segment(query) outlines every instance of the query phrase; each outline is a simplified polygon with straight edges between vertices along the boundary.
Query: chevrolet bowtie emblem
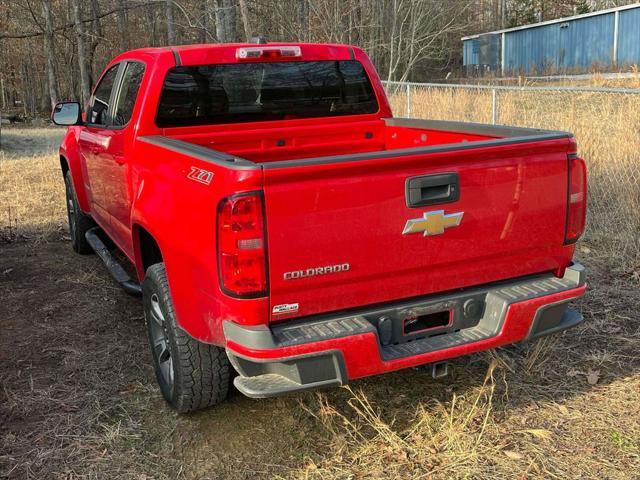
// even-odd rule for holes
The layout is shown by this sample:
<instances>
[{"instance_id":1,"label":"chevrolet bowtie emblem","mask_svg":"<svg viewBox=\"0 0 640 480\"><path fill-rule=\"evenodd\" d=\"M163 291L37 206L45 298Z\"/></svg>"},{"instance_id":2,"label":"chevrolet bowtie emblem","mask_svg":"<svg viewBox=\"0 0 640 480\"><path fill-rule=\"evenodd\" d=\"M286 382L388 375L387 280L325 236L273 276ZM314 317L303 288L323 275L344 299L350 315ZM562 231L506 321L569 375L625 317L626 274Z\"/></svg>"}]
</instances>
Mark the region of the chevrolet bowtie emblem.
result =
<instances>
[{"instance_id":1,"label":"chevrolet bowtie emblem","mask_svg":"<svg viewBox=\"0 0 640 480\"><path fill-rule=\"evenodd\" d=\"M426 236L437 235L443 234L446 228L459 226L459 225L465 212L461 212L444 215L444 210L439 210L437 211L425 212L422 218L412 219L408 220L403 230L402 234L422 233Z\"/></svg>"}]
</instances>

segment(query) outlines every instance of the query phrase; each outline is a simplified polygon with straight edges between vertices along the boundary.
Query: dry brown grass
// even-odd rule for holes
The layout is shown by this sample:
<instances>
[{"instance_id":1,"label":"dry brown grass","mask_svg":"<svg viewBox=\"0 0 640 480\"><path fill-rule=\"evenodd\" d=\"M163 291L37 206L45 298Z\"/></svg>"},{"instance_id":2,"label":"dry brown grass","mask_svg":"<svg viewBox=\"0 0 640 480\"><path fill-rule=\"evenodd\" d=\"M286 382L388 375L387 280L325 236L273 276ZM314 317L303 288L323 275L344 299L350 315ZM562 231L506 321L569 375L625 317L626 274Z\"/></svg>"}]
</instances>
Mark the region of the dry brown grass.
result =
<instances>
[{"instance_id":1,"label":"dry brown grass","mask_svg":"<svg viewBox=\"0 0 640 480\"><path fill-rule=\"evenodd\" d=\"M421 382L400 382L388 375L386 387L379 384L385 377L362 381L359 387L348 388L346 402L321 392L300 402L301 407L329 431L333 446L321 462L310 461L293 476L299 479L424 479L583 478L635 479L640 469L640 358L636 353L640 342L640 317L635 309L640 290L637 281L612 272L607 265L585 257L590 263L593 289L579 307L587 317L586 323L562 336L549 337L538 342L484 353L470 363L457 360L454 364L459 373L442 381L434 381L426 390Z\"/></svg>"},{"instance_id":2,"label":"dry brown grass","mask_svg":"<svg viewBox=\"0 0 640 480\"><path fill-rule=\"evenodd\" d=\"M596 72L590 74L590 76L582 77L580 73L573 74L569 73L564 76L560 75L553 75L549 74L547 78L534 78L522 76L518 77L496 77L488 76L472 78L466 77L460 78L456 80L452 78L452 83L466 83L471 84L476 83L485 85L526 86L556 86L579 87L595 87L618 88L640 89L640 66L636 65L632 65L618 72L624 75L616 78L608 77L606 73Z\"/></svg>"},{"instance_id":3,"label":"dry brown grass","mask_svg":"<svg viewBox=\"0 0 640 480\"><path fill-rule=\"evenodd\" d=\"M625 379L561 404L551 399L526 405L512 411L507 408L508 386L518 380L505 381L493 362L489 367L484 382L461 397L454 394L448 402L433 401L419 402L414 408L412 423L398 428L392 419L382 419L378 407L370 404L366 395L360 391L352 392L350 418L327 402L323 394L317 394L314 410L308 409L334 436L333 451L320 463L310 462L293 476L306 479L361 478L373 479L470 478L494 479L513 478L621 478L632 479L640 466L638 408L631 403L640 388L640 380L636 378ZM617 407L631 405L632 411L616 412Z\"/></svg>"},{"instance_id":4,"label":"dry brown grass","mask_svg":"<svg viewBox=\"0 0 640 480\"><path fill-rule=\"evenodd\" d=\"M559 85L568 86L591 87L622 88L640 89L640 70L638 66L631 66L625 73L629 73L633 76L620 78L608 78L601 74L594 74L593 77L586 79L564 79L553 81L545 81L538 80L526 83L528 84L541 86L548 85Z\"/></svg>"},{"instance_id":5,"label":"dry brown grass","mask_svg":"<svg viewBox=\"0 0 640 480\"><path fill-rule=\"evenodd\" d=\"M64 232L65 213L64 188L57 149L64 130L52 128L27 129L5 128L2 132L2 150L0 150L0 239L11 241L20 238L39 240Z\"/></svg>"},{"instance_id":6,"label":"dry brown grass","mask_svg":"<svg viewBox=\"0 0 640 480\"><path fill-rule=\"evenodd\" d=\"M560 92L497 91L497 122L501 124L568 131L573 133L578 141L579 151L587 162L589 177L589 211L586 238L605 255L637 263L640 259L640 123L640 95ZM492 100L490 90L429 89L413 88L412 93L412 117L491 123ZM402 92L391 97L395 115L402 116L406 114L406 97Z\"/></svg>"}]
</instances>

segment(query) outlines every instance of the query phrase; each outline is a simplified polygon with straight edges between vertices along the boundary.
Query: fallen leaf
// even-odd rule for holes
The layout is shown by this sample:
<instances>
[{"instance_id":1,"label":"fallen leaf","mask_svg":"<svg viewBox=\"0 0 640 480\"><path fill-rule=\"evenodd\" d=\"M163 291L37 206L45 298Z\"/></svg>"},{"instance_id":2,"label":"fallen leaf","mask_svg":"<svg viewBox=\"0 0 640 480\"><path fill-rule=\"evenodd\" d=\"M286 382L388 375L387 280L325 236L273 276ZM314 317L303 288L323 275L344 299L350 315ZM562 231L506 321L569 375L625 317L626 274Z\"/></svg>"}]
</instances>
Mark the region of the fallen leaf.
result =
<instances>
[{"instance_id":1,"label":"fallen leaf","mask_svg":"<svg viewBox=\"0 0 640 480\"><path fill-rule=\"evenodd\" d=\"M553 434L549 431L544 429L526 429L521 431L521 433L527 433L532 435L537 438L544 439L550 439L552 435Z\"/></svg>"},{"instance_id":2,"label":"fallen leaf","mask_svg":"<svg viewBox=\"0 0 640 480\"><path fill-rule=\"evenodd\" d=\"M568 370L566 374L569 377L575 377L581 373L579 370L572 368Z\"/></svg>"},{"instance_id":3,"label":"fallen leaf","mask_svg":"<svg viewBox=\"0 0 640 480\"><path fill-rule=\"evenodd\" d=\"M406 451L402 450L396 454L396 460L400 462L406 462L408 459L408 454Z\"/></svg>"},{"instance_id":4,"label":"fallen leaf","mask_svg":"<svg viewBox=\"0 0 640 480\"><path fill-rule=\"evenodd\" d=\"M11 268L9 268L7 269L2 272L4 274L2 275L7 275L13 271L15 269Z\"/></svg>"},{"instance_id":5,"label":"fallen leaf","mask_svg":"<svg viewBox=\"0 0 640 480\"><path fill-rule=\"evenodd\" d=\"M583 245L580 249L581 252L587 254L591 253L591 251L588 247L584 246Z\"/></svg>"},{"instance_id":6,"label":"fallen leaf","mask_svg":"<svg viewBox=\"0 0 640 480\"><path fill-rule=\"evenodd\" d=\"M519 460L523 458L524 458L523 455L517 452L509 450L506 450L502 452L509 458L513 460Z\"/></svg>"},{"instance_id":7,"label":"fallen leaf","mask_svg":"<svg viewBox=\"0 0 640 480\"><path fill-rule=\"evenodd\" d=\"M594 385L598 383L600 376L600 371L598 370L589 370L589 371L586 375L587 382L591 385Z\"/></svg>"}]
</instances>

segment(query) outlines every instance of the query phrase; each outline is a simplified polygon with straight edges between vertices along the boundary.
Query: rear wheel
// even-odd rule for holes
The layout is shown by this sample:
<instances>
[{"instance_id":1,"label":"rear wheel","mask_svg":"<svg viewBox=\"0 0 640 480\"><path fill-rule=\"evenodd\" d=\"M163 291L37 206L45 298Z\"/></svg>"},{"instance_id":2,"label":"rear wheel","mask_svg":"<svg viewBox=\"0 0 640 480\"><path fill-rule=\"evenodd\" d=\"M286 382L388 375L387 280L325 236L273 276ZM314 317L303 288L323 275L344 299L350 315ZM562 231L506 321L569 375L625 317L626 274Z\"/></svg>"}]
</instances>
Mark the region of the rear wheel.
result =
<instances>
[{"instance_id":1,"label":"rear wheel","mask_svg":"<svg viewBox=\"0 0 640 480\"><path fill-rule=\"evenodd\" d=\"M227 397L229 386L230 365L226 354L222 348L197 341L184 332L177 324L163 263L151 265L147 271L143 284L143 300L145 317L156 377L162 393L166 401L179 412L188 412L215 405L221 402Z\"/></svg>"},{"instance_id":2,"label":"rear wheel","mask_svg":"<svg viewBox=\"0 0 640 480\"><path fill-rule=\"evenodd\" d=\"M72 182L71 172L67 171L64 177L65 185L67 210L68 214L69 230L71 238L73 251L82 254L88 254L93 252L93 250L87 241L85 235L87 231L95 226L95 224L90 216L83 213L79 207L76 194Z\"/></svg>"}]
</instances>

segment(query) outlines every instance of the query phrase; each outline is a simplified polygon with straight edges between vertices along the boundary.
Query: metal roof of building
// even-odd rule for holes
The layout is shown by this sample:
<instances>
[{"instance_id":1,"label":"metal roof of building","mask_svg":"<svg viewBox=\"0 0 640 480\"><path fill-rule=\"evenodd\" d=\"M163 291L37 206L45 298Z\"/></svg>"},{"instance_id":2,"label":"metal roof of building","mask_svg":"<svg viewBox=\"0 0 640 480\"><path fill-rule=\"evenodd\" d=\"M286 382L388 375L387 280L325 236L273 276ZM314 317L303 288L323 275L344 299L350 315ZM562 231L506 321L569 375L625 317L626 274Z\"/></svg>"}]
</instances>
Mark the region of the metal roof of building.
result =
<instances>
[{"instance_id":1,"label":"metal roof of building","mask_svg":"<svg viewBox=\"0 0 640 480\"><path fill-rule=\"evenodd\" d=\"M559 23L590 17L597 16L620 11L636 8L640 8L640 3L634 3L634 4L617 7L584 14L550 20L542 22L505 29L488 32L462 37L462 41L478 38L483 35L492 34L498 34L521 30L529 29L552 24Z\"/></svg>"}]
</instances>

